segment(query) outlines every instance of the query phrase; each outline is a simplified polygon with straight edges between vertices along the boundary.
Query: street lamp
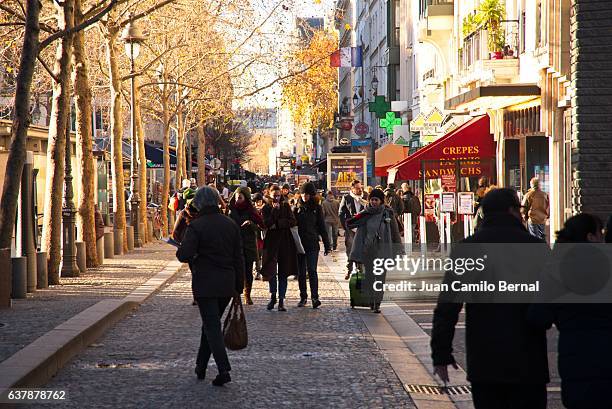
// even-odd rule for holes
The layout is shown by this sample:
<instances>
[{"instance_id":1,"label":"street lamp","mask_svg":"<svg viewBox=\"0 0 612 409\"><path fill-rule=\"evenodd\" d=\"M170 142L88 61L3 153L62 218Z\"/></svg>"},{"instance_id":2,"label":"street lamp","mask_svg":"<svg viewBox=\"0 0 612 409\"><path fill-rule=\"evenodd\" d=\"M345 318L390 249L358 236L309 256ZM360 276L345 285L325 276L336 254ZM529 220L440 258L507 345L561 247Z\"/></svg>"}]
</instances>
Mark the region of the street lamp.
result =
<instances>
[{"instance_id":1,"label":"street lamp","mask_svg":"<svg viewBox=\"0 0 612 409\"><path fill-rule=\"evenodd\" d=\"M131 110L130 114L131 122L131 192L130 196L131 210L131 220L134 231L134 247L141 247L142 243L139 214L140 198L138 178L138 147L136 133L135 108L135 60L138 56L140 51L140 44L145 41L145 36L141 32L134 22L132 21L127 24L122 34L122 40L125 44L125 50L130 60L131 96Z\"/></svg>"},{"instance_id":2,"label":"street lamp","mask_svg":"<svg viewBox=\"0 0 612 409\"><path fill-rule=\"evenodd\" d=\"M377 95L377 91L379 82L376 76L376 74L373 74L373 77L371 81L372 88L375 96Z\"/></svg>"}]
</instances>

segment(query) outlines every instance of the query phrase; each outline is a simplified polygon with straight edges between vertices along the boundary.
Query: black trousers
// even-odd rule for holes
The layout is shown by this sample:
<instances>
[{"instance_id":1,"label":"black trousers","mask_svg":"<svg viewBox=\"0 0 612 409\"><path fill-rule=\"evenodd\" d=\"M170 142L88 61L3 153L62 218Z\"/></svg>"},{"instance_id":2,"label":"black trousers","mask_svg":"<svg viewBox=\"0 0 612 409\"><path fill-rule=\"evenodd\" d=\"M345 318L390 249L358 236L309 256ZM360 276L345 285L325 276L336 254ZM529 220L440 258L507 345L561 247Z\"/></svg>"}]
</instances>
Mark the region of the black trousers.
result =
<instances>
[{"instance_id":1,"label":"black trousers","mask_svg":"<svg viewBox=\"0 0 612 409\"><path fill-rule=\"evenodd\" d=\"M506 384L472 383L472 391L473 401L475 409L546 409L547 405L547 393L546 384Z\"/></svg>"},{"instance_id":2,"label":"black trousers","mask_svg":"<svg viewBox=\"0 0 612 409\"><path fill-rule=\"evenodd\" d=\"M317 268L319 252L318 250L307 250L304 255L298 253L298 281L301 299L306 299L308 295L307 288L306 277L308 272L308 279L310 287L312 299L319 299L318 288L318 279Z\"/></svg>"},{"instance_id":3,"label":"black trousers","mask_svg":"<svg viewBox=\"0 0 612 409\"><path fill-rule=\"evenodd\" d=\"M211 354L212 354L216 363L219 372L226 372L231 370L231 368L225 347L223 337L221 326L221 318L225 309L230 301L230 297L218 298L198 297L197 300L199 309L203 324L200 345L196 361L196 366L200 368L206 368L208 364Z\"/></svg>"},{"instance_id":4,"label":"black trousers","mask_svg":"<svg viewBox=\"0 0 612 409\"><path fill-rule=\"evenodd\" d=\"M244 257L245 261L245 289L248 289L247 290L252 288L253 278L253 266L255 262L255 259L246 256Z\"/></svg>"}]
</instances>

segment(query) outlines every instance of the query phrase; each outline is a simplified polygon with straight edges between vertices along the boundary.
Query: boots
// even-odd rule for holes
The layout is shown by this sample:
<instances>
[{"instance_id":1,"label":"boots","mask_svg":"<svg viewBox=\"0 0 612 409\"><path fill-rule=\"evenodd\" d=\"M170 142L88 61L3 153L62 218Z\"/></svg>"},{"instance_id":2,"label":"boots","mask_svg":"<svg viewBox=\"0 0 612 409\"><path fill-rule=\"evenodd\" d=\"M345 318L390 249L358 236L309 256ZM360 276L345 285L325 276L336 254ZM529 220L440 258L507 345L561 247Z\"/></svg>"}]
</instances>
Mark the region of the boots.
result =
<instances>
[{"instance_id":1,"label":"boots","mask_svg":"<svg viewBox=\"0 0 612 409\"><path fill-rule=\"evenodd\" d=\"M285 307L284 306L284 299L280 298L279 300L278 309L279 312L283 312L287 311Z\"/></svg>"},{"instance_id":2,"label":"boots","mask_svg":"<svg viewBox=\"0 0 612 409\"><path fill-rule=\"evenodd\" d=\"M297 306L298 307L304 307L306 305L307 301L307 297L302 297L300 300L300 301Z\"/></svg>"},{"instance_id":3,"label":"boots","mask_svg":"<svg viewBox=\"0 0 612 409\"><path fill-rule=\"evenodd\" d=\"M269 310L269 311L273 309L276 303L276 297L275 295L271 295L271 299L267 306L267 310Z\"/></svg>"},{"instance_id":4,"label":"boots","mask_svg":"<svg viewBox=\"0 0 612 409\"><path fill-rule=\"evenodd\" d=\"M246 287L244 293L245 299L245 303L248 305L253 305L253 302L251 298L251 289L250 287Z\"/></svg>"}]
</instances>

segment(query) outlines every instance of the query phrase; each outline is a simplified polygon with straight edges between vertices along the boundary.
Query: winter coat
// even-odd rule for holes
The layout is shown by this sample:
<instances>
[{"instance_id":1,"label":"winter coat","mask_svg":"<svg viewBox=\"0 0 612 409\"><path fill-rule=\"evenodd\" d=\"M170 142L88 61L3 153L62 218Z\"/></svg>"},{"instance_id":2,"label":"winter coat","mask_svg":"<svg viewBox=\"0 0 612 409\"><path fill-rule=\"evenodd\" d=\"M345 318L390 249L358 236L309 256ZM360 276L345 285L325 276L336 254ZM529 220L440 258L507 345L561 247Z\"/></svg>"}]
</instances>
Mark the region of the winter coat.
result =
<instances>
[{"instance_id":1,"label":"winter coat","mask_svg":"<svg viewBox=\"0 0 612 409\"><path fill-rule=\"evenodd\" d=\"M316 203L314 199L304 203L300 197L294 210L294 213L298 228L300 239L305 251L319 251L319 235L323 240L325 251L329 251L331 248L330 242L325 225L322 206Z\"/></svg>"},{"instance_id":2,"label":"winter coat","mask_svg":"<svg viewBox=\"0 0 612 409\"><path fill-rule=\"evenodd\" d=\"M535 189L531 188L524 196L523 201L524 210L529 220L532 224L544 224L549 216L549 200L547 194L539 189Z\"/></svg>"},{"instance_id":3,"label":"winter coat","mask_svg":"<svg viewBox=\"0 0 612 409\"><path fill-rule=\"evenodd\" d=\"M529 311L529 322L538 328L547 329L554 324L558 331L558 366L562 384L562 394L563 404L568 408L592 409L599 408L612 408L612 396L609 392L612 388L612 351L610 347L612 336L612 303L590 303L546 304L533 304ZM565 270L565 274L571 274L581 278L590 273L583 267L594 260L584 253L585 260L573 260L577 269L573 271ZM563 256L554 249L552 258L563 265Z\"/></svg>"},{"instance_id":4,"label":"winter coat","mask_svg":"<svg viewBox=\"0 0 612 409\"><path fill-rule=\"evenodd\" d=\"M367 203L365 199L361 199L361 207L358 212L356 205L356 199L350 194L346 194L342 199L339 206L339 217L341 225L345 230L347 229L346 222L349 219L353 217L366 207Z\"/></svg>"},{"instance_id":5,"label":"winter coat","mask_svg":"<svg viewBox=\"0 0 612 409\"><path fill-rule=\"evenodd\" d=\"M549 382L546 334L545 329L534 329L527 320L529 304L506 304L468 303L465 308L467 375L469 382L492 383L507 383L540 384ZM546 259L546 243L530 235L517 217L509 214L492 214L485 218L481 228L472 236L462 242L467 243L528 243L541 246L542 260ZM433 365L448 365L455 362L452 345L455 329L463 303L443 302L439 300L434 312L431 343ZM445 277L445 283L455 280L454 272L448 271ZM480 273L483 278L487 278L487 267ZM530 260L531 265L537 267L536 260Z\"/></svg>"},{"instance_id":6,"label":"winter coat","mask_svg":"<svg viewBox=\"0 0 612 409\"><path fill-rule=\"evenodd\" d=\"M340 224L339 211L339 202L334 199L330 200L328 199L324 199L321 205L322 206L325 223L329 224L338 228Z\"/></svg>"},{"instance_id":7,"label":"winter coat","mask_svg":"<svg viewBox=\"0 0 612 409\"><path fill-rule=\"evenodd\" d=\"M385 193L385 204L391 208L395 213L396 216L398 217L402 215L404 211L404 204L402 199L398 195L395 189L391 189L387 188L384 193Z\"/></svg>"},{"instance_id":8,"label":"winter coat","mask_svg":"<svg viewBox=\"0 0 612 409\"><path fill-rule=\"evenodd\" d=\"M275 209L272 204L267 203L262 210L264 224L267 229L265 233L261 275L267 280L276 273L278 263L278 273L282 276L289 276L297 274L297 249L290 228L297 225L294 215L288 203L282 200L280 204L280 208Z\"/></svg>"},{"instance_id":9,"label":"winter coat","mask_svg":"<svg viewBox=\"0 0 612 409\"><path fill-rule=\"evenodd\" d=\"M181 243L185 234L187 227L191 221L198 217L198 212L193 206L187 205L184 209L179 211L173 230L171 234L172 239L178 243Z\"/></svg>"},{"instance_id":10,"label":"winter coat","mask_svg":"<svg viewBox=\"0 0 612 409\"><path fill-rule=\"evenodd\" d=\"M258 228L264 228L263 219L249 202L243 202L245 205L237 205L232 197L229 206L229 217L239 226L241 233L243 245L243 250L245 259L250 260L255 260L257 256L257 240L259 232ZM243 226L243 224L248 221L247 225Z\"/></svg>"},{"instance_id":11,"label":"winter coat","mask_svg":"<svg viewBox=\"0 0 612 409\"><path fill-rule=\"evenodd\" d=\"M179 261L189 263L192 271L192 290L195 298L202 297L211 297L215 298L230 297L242 292L244 283L244 260L240 230L233 220L226 216L219 213L219 209L215 207L200 212L200 216L188 225L182 242L176 254Z\"/></svg>"},{"instance_id":12,"label":"winter coat","mask_svg":"<svg viewBox=\"0 0 612 409\"><path fill-rule=\"evenodd\" d=\"M412 225L416 227L417 220L421 213L421 206L419 198L411 191L406 191L402 197L404 205L404 212L411 214Z\"/></svg>"},{"instance_id":13,"label":"winter coat","mask_svg":"<svg viewBox=\"0 0 612 409\"><path fill-rule=\"evenodd\" d=\"M347 221L347 227L351 229L357 228L357 230L349 256L349 260L361 263L366 263L373 258L391 258L398 252L393 249L393 243L401 243L401 238L398 225L393 210L385 205L374 208L368 205L365 209L355 216Z\"/></svg>"}]
</instances>

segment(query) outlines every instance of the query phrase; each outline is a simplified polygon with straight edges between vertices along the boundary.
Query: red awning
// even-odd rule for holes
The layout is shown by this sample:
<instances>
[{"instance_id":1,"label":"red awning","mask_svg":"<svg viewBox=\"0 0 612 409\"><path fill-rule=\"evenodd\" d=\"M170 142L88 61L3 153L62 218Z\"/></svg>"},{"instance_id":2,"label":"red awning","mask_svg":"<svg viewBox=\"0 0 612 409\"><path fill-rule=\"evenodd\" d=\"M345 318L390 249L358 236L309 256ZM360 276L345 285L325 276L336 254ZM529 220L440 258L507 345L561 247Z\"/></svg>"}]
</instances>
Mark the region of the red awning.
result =
<instances>
[{"instance_id":1,"label":"red awning","mask_svg":"<svg viewBox=\"0 0 612 409\"><path fill-rule=\"evenodd\" d=\"M395 180L417 180L421 179L420 171L422 166L422 161L433 161L428 163L427 168L432 169L431 162L439 161L438 168L454 168L453 162L460 160L475 160L495 158L496 154L495 143L491 134L488 115L482 115L472 119L448 134L420 149L408 157L387 169L389 173L395 172ZM436 178L440 176L437 172L432 172L432 175L425 175L429 178Z\"/></svg>"}]
</instances>

